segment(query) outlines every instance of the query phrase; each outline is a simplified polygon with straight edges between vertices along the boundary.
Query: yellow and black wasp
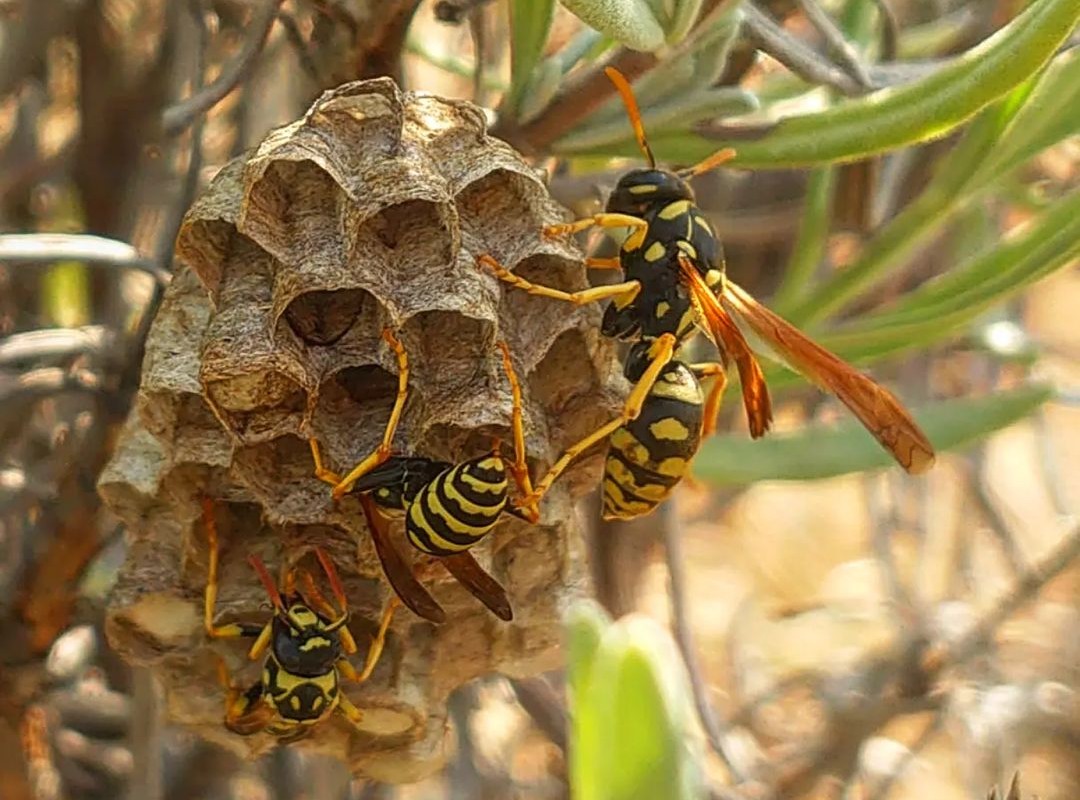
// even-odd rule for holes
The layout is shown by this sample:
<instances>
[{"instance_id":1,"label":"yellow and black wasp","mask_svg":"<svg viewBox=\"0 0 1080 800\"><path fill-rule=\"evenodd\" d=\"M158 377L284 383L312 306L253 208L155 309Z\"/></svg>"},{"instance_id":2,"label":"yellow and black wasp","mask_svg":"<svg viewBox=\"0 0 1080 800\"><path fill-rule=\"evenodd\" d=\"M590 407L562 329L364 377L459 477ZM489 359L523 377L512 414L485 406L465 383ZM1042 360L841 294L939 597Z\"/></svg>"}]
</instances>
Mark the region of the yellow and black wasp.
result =
<instances>
[{"instance_id":1,"label":"yellow and black wasp","mask_svg":"<svg viewBox=\"0 0 1080 800\"><path fill-rule=\"evenodd\" d=\"M356 726L363 714L341 691L340 678L363 682L370 676L380 656L397 601L393 598L388 602L362 671L358 674L348 659L358 648L347 626L349 618L345 593L331 561L320 548L314 549L339 607L335 609L321 593L309 571L300 571L303 593L295 585L296 570L286 570L280 593L262 561L252 554L248 559L265 589L273 607L273 618L262 626L243 623L214 624L218 579L219 543L212 501L203 499L203 515L209 550L208 576L204 596L204 627L209 637L217 639L248 637L256 638L247 655L253 662L263 658L262 676L246 690L234 685L223 662L219 663L221 681L226 688L225 726L239 735L250 735L266 730L285 744L302 738L337 709Z\"/></svg>"},{"instance_id":2,"label":"yellow and black wasp","mask_svg":"<svg viewBox=\"0 0 1080 800\"><path fill-rule=\"evenodd\" d=\"M357 497L362 506L385 574L400 599L418 615L435 622L445 621L445 612L426 590L388 537L386 519L404 517L407 540L419 551L434 558L500 619L512 620L512 610L504 588L481 567L469 551L491 531L505 511L534 523L540 515L533 505L510 505L509 483L512 478L523 497L532 493L525 453L521 390L506 344L499 344L511 391L515 460L508 464L497 441L492 451L457 464L416 456L393 456L392 443L408 393L409 364L406 350L388 328L382 334L397 356L399 376L398 392L380 445L343 478L323 466L318 441L309 440L318 478L332 485L335 500L349 494Z\"/></svg>"},{"instance_id":3,"label":"yellow and black wasp","mask_svg":"<svg viewBox=\"0 0 1080 800\"><path fill-rule=\"evenodd\" d=\"M486 254L477 261L505 282L532 294L578 304L610 300L602 324L603 334L634 341L625 364L625 376L637 384L620 417L573 445L524 501L535 504L571 458L610 435L604 483L604 517L631 518L653 510L686 474L703 437L714 430L729 361L735 361L752 438L763 436L771 424L771 404L763 372L728 308L801 374L838 397L907 471L920 474L932 465L935 451L900 402L889 392L817 344L762 305L725 275L722 249L707 219L696 206L689 180L724 163L736 154L730 149L721 150L693 167L677 172L659 169L648 145L631 87L619 71L609 67L606 72L623 98L637 141L650 166L632 170L621 177L601 213L570 223L547 226L545 236L567 235L595 226L630 229L616 259L587 258L589 267L622 270L624 281L570 293L524 280ZM721 362L687 366L677 359L678 349L703 329L719 350ZM710 374L717 380L705 399L697 379ZM638 391L650 375L660 378L646 392Z\"/></svg>"}]
</instances>

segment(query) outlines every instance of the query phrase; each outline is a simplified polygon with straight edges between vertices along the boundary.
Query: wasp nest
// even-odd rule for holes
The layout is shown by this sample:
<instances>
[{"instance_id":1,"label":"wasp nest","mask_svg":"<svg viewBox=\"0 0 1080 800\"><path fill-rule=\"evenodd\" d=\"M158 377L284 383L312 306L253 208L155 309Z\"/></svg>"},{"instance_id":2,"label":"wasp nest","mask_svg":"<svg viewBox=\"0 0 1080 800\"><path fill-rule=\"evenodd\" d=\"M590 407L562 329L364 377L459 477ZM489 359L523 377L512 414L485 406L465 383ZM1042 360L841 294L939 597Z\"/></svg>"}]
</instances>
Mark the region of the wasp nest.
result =
<instances>
[{"instance_id":1,"label":"wasp nest","mask_svg":"<svg viewBox=\"0 0 1080 800\"><path fill-rule=\"evenodd\" d=\"M488 452L496 435L509 442L511 401L496 342L507 341L523 385L528 450L534 474L551 463L561 449L611 416L617 406L617 363L597 333L598 312L508 290L474 262L485 251L527 277L570 290L587 286L581 255L573 244L544 239L540 228L568 216L550 198L540 177L508 145L487 136L483 114L471 104L400 91L390 79L347 84L323 95L302 119L271 133L257 149L225 166L187 216L176 246L181 268L168 290L147 343L139 400L101 482L102 495L131 529L131 548L109 608L111 644L131 662L151 666L166 691L168 717L251 756L275 745L268 732L241 738L223 728L223 692L215 674L219 655L246 686L259 676L240 641L208 641L201 616L208 553L199 497L213 497L222 542L218 621L266 622L271 606L246 558L255 553L276 573L283 564L307 563L316 544L333 559L346 587L360 664L388 591L357 500L332 501L328 486L315 478L306 437L316 436L330 465L345 471L373 449L381 437L396 391L396 361L379 336L384 325L394 329L410 356L409 396L394 451L456 462ZM338 714L316 727L303 745L339 755L359 773L394 782L416 778L436 768L444 757L445 698L456 686L487 672L526 676L558 664L561 604L582 582L573 499L598 480L599 459L589 459L563 477L544 503L542 524L532 527L509 515L473 552L506 588L515 613L513 623L500 622L440 568L424 569L426 584L447 613L447 623L434 626L401 609L395 618L382 659L366 685L345 684L345 692L365 714L359 730ZM395 523L391 533L403 553L422 566L401 532Z\"/></svg>"}]
</instances>

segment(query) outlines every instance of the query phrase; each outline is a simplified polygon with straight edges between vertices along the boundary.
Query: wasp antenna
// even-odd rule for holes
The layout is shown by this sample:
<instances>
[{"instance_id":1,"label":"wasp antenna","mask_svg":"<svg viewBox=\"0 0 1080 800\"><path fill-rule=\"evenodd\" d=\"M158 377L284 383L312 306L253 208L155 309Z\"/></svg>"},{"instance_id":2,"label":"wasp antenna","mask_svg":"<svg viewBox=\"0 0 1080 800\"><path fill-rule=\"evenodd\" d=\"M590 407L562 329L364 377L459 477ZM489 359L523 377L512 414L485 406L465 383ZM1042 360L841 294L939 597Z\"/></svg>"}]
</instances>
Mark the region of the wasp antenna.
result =
<instances>
[{"instance_id":1,"label":"wasp antenna","mask_svg":"<svg viewBox=\"0 0 1080 800\"><path fill-rule=\"evenodd\" d=\"M731 148L724 148L709 156L694 166L681 170L677 174L682 178L690 178L710 171L729 161L736 156L736 151Z\"/></svg>"},{"instance_id":2,"label":"wasp antenna","mask_svg":"<svg viewBox=\"0 0 1080 800\"><path fill-rule=\"evenodd\" d=\"M615 86L620 95L625 106L639 146L648 161L650 168L656 168L656 161L647 141L642 121L641 114L630 84L624 75L614 67L609 66L604 69L605 73Z\"/></svg>"},{"instance_id":3,"label":"wasp antenna","mask_svg":"<svg viewBox=\"0 0 1080 800\"><path fill-rule=\"evenodd\" d=\"M280 613L285 613L285 608L282 599L273 579L263 563L255 554L249 554L248 560L258 576L264 587L276 611Z\"/></svg>"}]
</instances>

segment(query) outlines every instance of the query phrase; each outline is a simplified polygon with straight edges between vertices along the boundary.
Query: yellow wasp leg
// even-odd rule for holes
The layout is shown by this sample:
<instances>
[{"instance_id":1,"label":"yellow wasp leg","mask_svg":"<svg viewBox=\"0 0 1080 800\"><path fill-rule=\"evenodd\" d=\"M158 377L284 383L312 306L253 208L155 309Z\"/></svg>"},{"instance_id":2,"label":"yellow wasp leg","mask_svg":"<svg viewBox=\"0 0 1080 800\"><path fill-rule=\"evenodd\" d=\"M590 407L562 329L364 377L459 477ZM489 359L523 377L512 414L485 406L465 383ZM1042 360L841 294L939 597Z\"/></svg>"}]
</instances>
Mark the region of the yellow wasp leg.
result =
<instances>
[{"instance_id":1,"label":"yellow wasp leg","mask_svg":"<svg viewBox=\"0 0 1080 800\"><path fill-rule=\"evenodd\" d=\"M383 651L388 630L396 610L402 604L397 597L390 597L382 613L378 631L369 648L362 671L358 675L352 664L344 659L339 660L337 666L341 674L345 677L356 682L363 682L369 679Z\"/></svg>"},{"instance_id":2,"label":"yellow wasp leg","mask_svg":"<svg viewBox=\"0 0 1080 800\"><path fill-rule=\"evenodd\" d=\"M604 440L616 430L637 417L647 396L651 390L662 369L671 361L675 350L676 338L673 334L665 333L656 339L652 346L650 363L628 396L621 414L568 448L535 486L533 493L517 502L520 507L535 505L546 493L554 482L575 458L598 442Z\"/></svg>"},{"instance_id":3,"label":"yellow wasp leg","mask_svg":"<svg viewBox=\"0 0 1080 800\"><path fill-rule=\"evenodd\" d=\"M622 269L622 266L620 257L612 257L608 258L598 257L587 257L584 262L588 268L595 269Z\"/></svg>"},{"instance_id":4,"label":"yellow wasp leg","mask_svg":"<svg viewBox=\"0 0 1080 800\"><path fill-rule=\"evenodd\" d=\"M695 375L700 378L714 377L715 379L704 404L703 417L702 436L707 437L715 434L723 394L727 384L726 370L723 364L716 362L691 364L690 368Z\"/></svg>"},{"instance_id":5,"label":"yellow wasp leg","mask_svg":"<svg viewBox=\"0 0 1080 800\"><path fill-rule=\"evenodd\" d=\"M204 497L202 501L204 525L208 543L208 573L204 596L204 629L210 638L238 638L244 635L242 627L236 623L219 626L214 624L213 619L216 605L219 565L219 542L212 500Z\"/></svg>"},{"instance_id":6,"label":"yellow wasp leg","mask_svg":"<svg viewBox=\"0 0 1080 800\"><path fill-rule=\"evenodd\" d=\"M350 722L355 726L359 728L360 724L363 719L363 712L359 709L347 698L343 692L339 692L338 699L338 707Z\"/></svg>"},{"instance_id":7,"label":"yellow wasp leg","mask_svg":"<svg viewBox=\"0 0 1080 800\"><path fill-rule=\"evenodd\" d=\"M523 404L521 386L513 366L509 349L505 342L499 342L498 346L502 352L503 365L511 388L512 400L512 422L515 458L511 471L520 495L528 498L534 493L528 468L522 408ZM534 502L525 509L527 514L534 523L539 520L539 510Z\"/></svg>"},{"instance_id":8,"label":"yellow wasp leg","mask_svg":"<svg viewBox=\"0 0 1080 800\"><path fill-rule=\"evenodd\" d=\"M594 287L574 292L568 292L533 283L509 271L491 256L485 254L478 256L478 262L491 270L501 280L532 295L546 297L578 305L583 305L612 298L618 298L627 303L640 293L641 285L639 281L631 281Z\"/></svg>"},{"instance_id":9,"label":"yellow wasp leg","mask_svg":"<svg viewBox=\"0 0 1080 800\"><path fill-rule=\"evenodd\" d=\"M543 234L550 237L565 235L580 232L594 226L601 227L627 227L637 229L647 228L649 222L638 217L624 214L602 212L589 217L583 218L573 222L549 225L544 227Z\"/></svg>"},{"instance_id":10,"label":"yellow wasp leg","mask_svg":"<svg viewBox=\"0 0 1080 800\"><path fill-rule=\"evenodd\" d=\"M392 441L400 420L408 393L408 382L409 370L408 357L404 347L389 328L385 328L382 333L383 338L395 352L398 365L398 387L394 405L381 442L377 448L357 465L334 487L333 496L336 501L352 488L353 484L361 477L387 460L391 453Z\"/></svg>"},{"instance_id":11,"label":"yellow wasp leg","mask_svg":"<svg viewBox=\"0 0 1080 800\"><path fill-rule=\"evenodd\" d=\"M310 437L308 442L315 466L315 476L324 482L336 487L341 481L341 476L337 473L325 467L321 454L320 446L316 438Z\"/></svg>"}]
</instances>

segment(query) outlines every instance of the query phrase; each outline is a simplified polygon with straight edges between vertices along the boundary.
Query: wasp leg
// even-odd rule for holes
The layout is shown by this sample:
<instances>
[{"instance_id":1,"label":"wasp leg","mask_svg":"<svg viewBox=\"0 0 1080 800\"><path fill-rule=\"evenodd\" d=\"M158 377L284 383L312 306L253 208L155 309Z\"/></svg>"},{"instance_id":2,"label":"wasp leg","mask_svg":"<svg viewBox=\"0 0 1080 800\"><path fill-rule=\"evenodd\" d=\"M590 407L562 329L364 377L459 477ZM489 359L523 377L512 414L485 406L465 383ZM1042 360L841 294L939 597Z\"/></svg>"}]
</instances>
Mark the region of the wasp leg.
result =
<instances>
[{"instance_id":1,"label":"wasp leg","mask_svg":"<svg viewBox=\"0 0 1080 800\"><path fill-rule=\"evenodd\" d=\"M515 504L520 508L538 503L559 476L576 458L595 444L605 439L628 422L637 418L646 398L663 368L672 360L675 351L676 337L668 332L656 339L652 346L650 357L650 363L629 394L620 415L589 434L566 450L552 466L540 481L536 483L532 495L518 500Z\"/></svg>"},{"instance_id":2,"label":"wasp leg","mask_svg":"<svg viewBox=\"0 0 1080 800\"><path fill-rule=\"evenodd\" d=\"M605 258L603 257L587 257L584 262L588 268L595 269L615 269L622 270L621 257L615 257Z\"/></svg>"},{"instance_id":3,"label":"wasp leg","mask_svg":"<svg viewBox=\"0 0 1080 800\"><path fill-rule=\"evenodd\" d=\"M573 292L567 292L531 282L509 271L488 254L478 256L477 261L491 270L501 280L532 295L547 297L577 305L581 305L613 298L619 298L624 302L629 302L640 292L641 284L637 281L628 281L620 283L593 287L589 289Z\"/></svg>"},{"instance_id":4,"label":"wasp leg","mask_svg":"<svg viewBox=\"0 0 1080 800\"><path fill-rule=\"evenodd\" d=\"M401 601L396 597L390 596L381 616L379 628L369 647L362 672L358 673L349 661L343 658L338 661L336 666L340 674L352 681L360 683L367 681L374 670L380 658L384 648L387 634L395 611L401 605Z\"/></svg>"},{"instance_id":5,"label":"wasp leg","mask_svg":"<svg viewBox=\"0 0 1080 800\"><path fill-rule=\"evenodd\" d=\"M204 496L201 500L202 505L204 525L208 546L208 571L204 595L204 629L210 638L236 638L258 636L263 627L233 623L219 626L214 624L213 619L215 614L219 569L219 538L214 513L213 500Z\"/></svg>"},{"instance_id":6,"label":"wasp leg","mask_svg":"<svg viewBox=\"0 0 1080 800\"><path fill-rule=\"evenodd\" d=\"M219 657L217 667L218 679L225 690L225 726L231 731L240 735L252 735L266 728L276 715L276 711L266 700L263 683L258 681L245 690L233 683L224 660Z\"/></svg>"},{"instance_id":7,"label":"wasp leg","mask_svg":"<svg viewBox=\"0 0 1080 800\"><path fill-rule=\"evenodd\" d=\"M349 722L359 729L364 716L362 711L358 708L341 692L338 697L338 707Z\"/></svg>"},{"instance_id":8,"label":"wasp leg","mask_svg":"<svg viewBox=\"0 0 1080 800\"><path fill-rule=\"evenodd\" d=\"M332 591L340 609L340 613L329 604L315 585L309 573L305 573L312 589L315 601L321 603L329 612L327 616L332 620L330 628L337 630L343 649L348 655L357 652L357 645L347 626L349 615L346 595L342 584L332 561L321 548L315 547L315 553L326 575Z\"/></svg>"},{"instance_id":9,"label":"wasp leg","mask_svg":"<svg viewBox=\"0 0 1080 800\"><path fill-rule=\"evenodd\" d=\"M336 487L341 481L341 477L338 473L331 470L325 466L322 458L320 446L316 438L310 437L308 440L309 446L315 466L314 471L315 476L320 480L332 486Z\"/></svg>"},{"instance_id":10,"label":"wasp leg","mask_svg":"<svg viewBox=\"0 0 1080 800\"><path fill-rule=\"evenodd\" d=\"M642 230L648 227L648 222L641 218L625 214L601 212L589 217L584 218L568 223L553 224L544 227L543 234L549 237L559 236L581 232L593 226L604 227L627 227Z\"/></svg>"},{"instance_id":11,"label":"wasp leg","mask_svg":"<svg viewBox=\"0 0 1080 800\"><path fill-rule=\"evenodd\" d=\"M703 411L702 437L707 437L715 434L722 399L727 383L726 371L724 365L718 362L694 363L689 367L696 377L701 378L713 377L714 381L707 396Z\"/></svg>"},{"instance_id":12,"label":"wasp leg","mask_svg":"<svg viewBox=\"0 0 1080 800\"><path fill-rule=\"evenodd\" d=\"M390 457L393 439L400 420L408 393L409 362L407 354L402 344L394 335L390 328L383 328L382 337L394 351L398 366L398 385L396 398L380 444L376 449L352 469L333 489L333 499L339 499L351 489L356 480L384 462Z\"/></svg>"},{"instance_id":13,"label":"wasp leg","mask_svg":"<svg viewBox=\"0 0 1080 800\"><path fill-rule=\"evenodd\" d=\"M511 467L511 472L520 495L526 497L531 496L533 492L527 461L522 408L523 404L521 386L513 366L509 349L505 342L499 342L498 345L502 353L503 366L510 384L512 399L512 419L515 459ZM539 510L534 503L523 509L530 521L536 523L539 519Z\"/></svg>"}]
</instances>

